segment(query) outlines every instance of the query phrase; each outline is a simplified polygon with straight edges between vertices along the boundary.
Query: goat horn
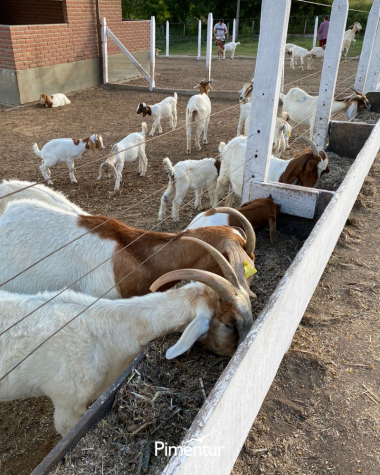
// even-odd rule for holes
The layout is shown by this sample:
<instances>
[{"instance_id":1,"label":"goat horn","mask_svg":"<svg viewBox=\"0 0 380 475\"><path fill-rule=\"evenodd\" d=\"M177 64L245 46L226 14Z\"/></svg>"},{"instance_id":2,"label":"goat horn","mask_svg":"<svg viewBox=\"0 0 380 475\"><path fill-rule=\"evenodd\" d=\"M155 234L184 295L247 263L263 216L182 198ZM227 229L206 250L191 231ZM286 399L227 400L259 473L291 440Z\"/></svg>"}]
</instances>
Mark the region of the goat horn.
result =
<instances>
[{"instance_id":1,"label":"goat horn","mask_svg":"<svg viewBox=\"0 0 380 475\"><path fill-rule=\"evenodd\" d=\"M216 249L212 246L206 242L196 238L185 236L180 238L180 240L192 241L198 244L206 249L211 255L215 260L221 269L226 280L230 282L235 288L240 288L239 283L235 272L225 257Z\"/></svg>"},{"instance_id":2,"label":"goat horn","mask_svg":"<svg viewBox=\"0 0 380 475\"><path fill-rule=\"evenodd\" d=\"M222 301L232 302L236 297L237 293L232 284L222 277L207 271L196 269L179 269L167 273L160 277L150 286L150 291L155 292L163 285L173 281L190 280L200 282L208 286L215 291Z\"/></svg>"},{"instance_id":3,"label":"goat horn","mask_svg":"<svg viewBox=\"0 0 380 475\"><path fill-rule=\"evenodd\" d=\"M314 157L319 158L319 153L318 149L316 145L313 141L306 137L302 136L298 137L294 140L299 140L299 139L303 140L309 144L312 150L313 154Z\"/></svg>"},{"instance_id":4,"label":"goat horn","mask_svg":"<svg viewBox=\"0 0 380 475\"><path fill-rule=\"evenodd\" d=\"M247 218L241 213L235 209L228 207L222 207L218 208L214 208L206 212L206 215L210 215L216 213L223 213L231 215L237 218L242 224L247 237L245 249L248 255L254 252L256 244L256 238L255 233L251 224Z\"/></svg>"}]
</instances>

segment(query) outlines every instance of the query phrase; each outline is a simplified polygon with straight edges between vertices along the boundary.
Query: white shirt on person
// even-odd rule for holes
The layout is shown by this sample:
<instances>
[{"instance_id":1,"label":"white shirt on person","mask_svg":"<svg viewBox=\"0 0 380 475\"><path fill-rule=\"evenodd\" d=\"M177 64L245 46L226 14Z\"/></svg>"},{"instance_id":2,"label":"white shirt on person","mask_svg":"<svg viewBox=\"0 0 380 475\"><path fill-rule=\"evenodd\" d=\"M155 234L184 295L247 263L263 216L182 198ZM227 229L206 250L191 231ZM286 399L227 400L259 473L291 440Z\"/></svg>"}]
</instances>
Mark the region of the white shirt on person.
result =
<instances>
[{"instance_id":1,"label":"white shirt on person","mask_svg":"<svg viewBox=\"0 0 380 475\"><path fill-rule=\"evenodd\" d=\"M214 32L216 29L216 36L222 39L223 40L225 40L225 33L224 33L227 28L225 24L223 22L220 26L219 21L214 27Z\"/></svg>"}]
</instances>

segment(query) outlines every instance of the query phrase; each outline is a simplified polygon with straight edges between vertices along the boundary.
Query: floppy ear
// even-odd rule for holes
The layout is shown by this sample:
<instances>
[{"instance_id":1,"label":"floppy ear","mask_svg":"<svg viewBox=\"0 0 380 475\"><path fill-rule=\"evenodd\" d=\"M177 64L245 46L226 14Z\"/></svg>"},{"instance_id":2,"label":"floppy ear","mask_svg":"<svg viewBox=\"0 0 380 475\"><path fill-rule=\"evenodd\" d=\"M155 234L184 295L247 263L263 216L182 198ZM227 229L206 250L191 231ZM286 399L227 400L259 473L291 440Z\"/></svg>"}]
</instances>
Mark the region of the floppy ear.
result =
<instances>
[{"instance_id":1,"label":"floppy ear","mask_svg":"<svg viewBox=\"0 0 380 475\"><path fill-rule=\"evenodd\" d=\"M308 156L303 152L302 155L298 157L296 157L289 161L289 163L286 169L281 176L279 180L280 183L291 184L298 178L298 176L304 167L306 163Z\"/></svg>"},{"instance_id":2,"label":"floppy ear","mask_svg":"<svg viewBox=\"0 0 380 475\"><path fill-rule=\"evenodd\" d=\"M201 86L200 85L199 83L198 85L193 87L193 89L197 89Z\"/></svg>"},{"instance_id":3,"label":"floppy ear","mask_svg":"<svg viewBox=\"0 0 380 475\"><path fill-rule=\"evenodd\" d=\"M149 105L147 105L146 108L146 114L151 116L152 114L151 109Z\"/></svg>"},{"instance_id":4,"label":"floppy ear","mask_svg":"<svg viewBox=\"0 0 380 475\"><path fill-rule=\"evenodd\" d=\"M136 111L137 114L141 114L142 112L142 106L140 102L139 104Z\"/></svg>"},{"instance_id":5,"label":"floppy ear","mask_svg":"<svg viewBox=\"0 0 380 475\"><path fill-rule=\"evenodd\" d=\"M207 333L209 329L209 326L211 317L210 315L200 314L188 325L180 338L176 344L167 350L166 355L166 359L173 359L187 351L197 341L199 337Z\"/></svg>"}]
</instances>

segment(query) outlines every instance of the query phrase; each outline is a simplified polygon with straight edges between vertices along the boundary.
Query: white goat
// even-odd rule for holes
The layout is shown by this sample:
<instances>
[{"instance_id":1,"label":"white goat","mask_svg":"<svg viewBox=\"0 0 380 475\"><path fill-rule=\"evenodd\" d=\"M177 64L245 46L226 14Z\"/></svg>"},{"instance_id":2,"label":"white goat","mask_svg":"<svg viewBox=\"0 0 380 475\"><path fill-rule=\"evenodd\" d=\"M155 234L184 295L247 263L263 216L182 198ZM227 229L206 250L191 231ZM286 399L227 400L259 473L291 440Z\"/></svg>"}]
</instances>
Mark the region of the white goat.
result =
<instances>
[{"instance_id":1,"label":"white goat","mask_svg":"<svg viewBox=\"0 0 380 475\"><path fill-rule=\"evenodd\" d=\"M41 151L40 151L36 142L33 146L33 151L38 157L42 159L42 165L39 167L43 176L48 181L48 185L52 185L50 168L61 162L66 162L68 166L70 179L72 183L77 183L74 173L75 160L80 159L87 151L92 150L92 151L104 149L103 141L101 135L97 134L94 134L83 139L62 138L58 139L53 139L44 145Z\"/></svg>"},{"instance_id":2,"label":"white goat","mask_svg":"<svg viewBox=\"0 0 380 475\"><path fill-rule=\"evenodd\" d=\"M286 44L285 47L285 56L289 56L292 60L292 52L293 48L297 46L298 45L292 44ZM292 62L290 62L290 66L292 67ZM295 63L296 65L296 61L295 59Z\"/></svg>"},{"instance_id":3,"label":"white goat","mask_svg":"<svg viewBox=\"0 0 380 475\"><path fill-rule=\"evenodd\" d=\"M147 124L143 121L142 126L142 133L137 132L130 134L119 142L112 146L110 154L106 161L101 164L99 170L99 175L97 179L101 180L103 172L107 174L108 178L113 175L115 179L115 185L114 190L118 190L122 179L122 173L125 162L132 162L139 158L138 171L142 177L146 174L148 162L145 152L145 140L147 128Z\"/></svg>"},{"instance_id":4,"label":"white goat","mask_svg":"<svg viewBox=\"0 0 380 475\"><path fill-rule=\"evenodd\" d=\"M287 94L280 94L283 104L283 109L289 114L290 120L294 123L302 123L310 127L310 138L312 139L313 135L316 111L317 111L318 96L311 96L301 89L297 88L291 88ZM350 119L354 117L358 110L368 109L370 105L368 100L364 94L354 90L355 93L341 100L334 100L332 105L331 116L345 110L347 111L347 117Z\"/></svg>"},{"instance_id":5,"label":"white goat","mask_svg":"<svg viewBox=\"0 0 380 475\"><path fill-rule=\"evenodd\" d=\"M231 53L230 54L231 59L234 59L236 47L241 44L239 43L241 42L230 42L224 45L223 55L223 59L225 59L225 55L227 51Z\"/></svg>"},{"instance_id":6,"label":"white goat","mask_svg":"<svg viewBox=\"0 0 380 475\"><path fill-rule=\"evenodd\" d=\"M140 102L136 110L137 114L143 113L143 117L149 115L153 117L154 121L149 136L153 136L156 128L158 125L159 133L160 135L162 133L161 120L164 119L170 119L170 126L172 130L175 130L177 123L177 103L178 97L176 91L173 97L168 97L159 103L152 105L148 105L143 102Z\"/></svg>"},{"instance_id":7,"label":"white goat","mask_svg":"<svg viewBox=\"0 0 380 475\"><path fill-rule=\"evenodd\" d=\"M321 47L313 47L310 51L310 53L314 55L317 59L324 58L325 52L325 46Z\"/></svg>"},{"instance_id":8,"label":"white goat","mask_svg":"<svg viewBox=\"0 0 380 475\"><path fill-rule=\"evenodd\" d=\"M78 214L87 215L89 214L66 198L62 193L54 190L42 184L36 184L33 182L14 180L7 181L5 180L0 185L0 217L4 212L8 204L8 203L19 200L32 199L38 200L70 212ZM10 194L11 195L3 198L3 196Z\"/></svg>"},{"instance_id":9,"label":"white goat","mask_svg":"<svg viewBox=\"0 0 380 475\"><path fill-rule=\"evenodd\" d=\"M213 248L210 253L222 267L226 278L208 272L191 269L176 270L159 278L150 288L154 291L169 282L187 279L201 282L191 283L179 289L136 297L126 300L114 300L102 299L94 303L94 297L68 290L56 298L54 293L45 292L34 295L25 295L0 291L0 332L5 330L39 306L44 305L30 317L5 333L2 337L0 359L0 377L11 371L0 384L0 402L32 397L49 396L55 407L54 424L57 431L63 436L75 425L86 411L89 403L100 396L150 341L173 332L183 332L176 344L167 350L166 357L172 359L189 350L198 338L205 343L218 354L232 356L238 345L245 337L252 324L251 306L248 294L238 283L236 275L226 259ZM12 371L13 367L42 343L40 348ZM66 328L50 340L44 341L67 323ZM204 246L209 246L198 239L186 238ZM83 313L70 323L79 313Z\"/></svg>"},{"instance_id":10,"label":"white goat","mask_svg":"<svg viewBox=\"0 0 380 475\"><path fill-rule=\"evenodd\" d=\"M342 56L346 59L351 43L351 42L356 41L355 36L359 34L359 33L362 29L362 26L357 22L356 22L345 32L342 47Z\"/></svg>"},{"instance_id":11,"label":"white goat","mask_svg":"<svg viewBox=\"0 0 380 475\"><path fill-rule=\"evenodd\" d=\"M312 147L298 154L290 160L283 160L272 156L269 170L268 181L278 182L292 184L297 181L301 186L314 187L323 172L329 173L328 158L325 152L319 152L315 144L310 140L305 137L297 137L306 141ZM240 197L242 192L243 182L244 166L246 159L246 150L247 142L242 135L231 140L227 145L221 141L218 151L222 153L221 167L219 177L217 183L217 197L221 196L225 193L226 187L230 184L234 193ZM231 193L226 201L225 206L231 206L233 199L233 193Z\"/></svg>"},{"instance_id":12,"label":"white goat","mask_svg":"<svg viewBox=\"0 0 380 475\"><path fill-rule=\"evenodd\" d=\"M40 102L45 105L49 108L62 106L66 105L71 104L71 101L62 93L56 93L52 95L42 94L41 94L40 98Z\"/></svg>"},{"instance_id":13,"label":"white goat","mask_svg":"<svg viewBox=\"0 0 380 475\"><path fill-rule=\"evenodd\" d=\"M191 154L191 137L192 123L196 121L195 128L195 144L199 151L201 150L200 141L200 136L203 131L203 143L208 144L207 137L208 125L210 120L211 110L211 102L208 96L209 91L213 89L212 88L209 81L202 80L194 89L199 88L200 94L192 96L188 102L186 110L186 124L187 146L187 154Z\"/></svg>"},{"instance_id":14,"label":"white goat","mask_svg":"<svg viewBox=\"0 0 380 475\"><path fill-rule=\"evenodd\" d=\"M220 161L212 158L207 158L200 160L187 160L179 162L173 167L169 158L163 158L163 165L169 179L169 185L161 199L161 204L158 217L161 222L165 217L166 207L168 202L172 199L172 218L175 222L179 220L179 209L188 190L194 190L196 198L194 206L196 209L201 210L201 204L202 188L208 189L211 207L216 206L216 183L220 166Z\"/></svg>"},{"instance_id":15,"label":"white goat","mask_svg":"<svg viewBox=\"0 0 380 475\"><path fill-rule=\"evenodd\" d=\"M299 46L294 46L291 50L291 66L294 70L295 66L295 60L299 59L301 63L300 69L304 70L304 60L307 64L307 68L308 70L312 69L311 64L312 61L315 57L315 55L306 49Z\"/></svg>"}]
</instances>

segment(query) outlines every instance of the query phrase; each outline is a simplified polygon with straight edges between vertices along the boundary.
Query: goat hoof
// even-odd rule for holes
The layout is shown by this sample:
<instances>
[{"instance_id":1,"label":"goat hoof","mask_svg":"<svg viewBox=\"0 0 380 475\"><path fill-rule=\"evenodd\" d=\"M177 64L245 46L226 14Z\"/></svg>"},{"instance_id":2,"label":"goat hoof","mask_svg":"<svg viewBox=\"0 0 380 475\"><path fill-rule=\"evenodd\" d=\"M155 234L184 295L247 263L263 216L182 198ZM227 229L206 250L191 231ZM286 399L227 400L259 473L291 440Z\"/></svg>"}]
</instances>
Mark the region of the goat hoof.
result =
<instances>
[{"instance_id":1,"label":"goat hoof","mask_svg":"<svg viewBox=\"0 0 380 475\"><path fill-rule=\"evenodd\" d=\"M189 150L187 150L187 155L190 155L191 153L191 151Z\"/></svg>"}]
</instances>

